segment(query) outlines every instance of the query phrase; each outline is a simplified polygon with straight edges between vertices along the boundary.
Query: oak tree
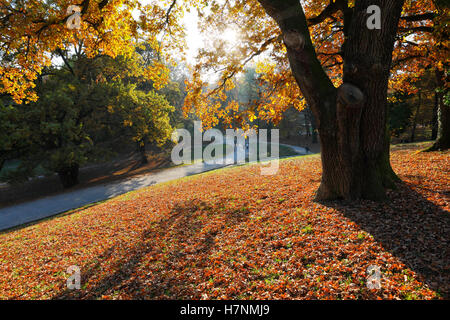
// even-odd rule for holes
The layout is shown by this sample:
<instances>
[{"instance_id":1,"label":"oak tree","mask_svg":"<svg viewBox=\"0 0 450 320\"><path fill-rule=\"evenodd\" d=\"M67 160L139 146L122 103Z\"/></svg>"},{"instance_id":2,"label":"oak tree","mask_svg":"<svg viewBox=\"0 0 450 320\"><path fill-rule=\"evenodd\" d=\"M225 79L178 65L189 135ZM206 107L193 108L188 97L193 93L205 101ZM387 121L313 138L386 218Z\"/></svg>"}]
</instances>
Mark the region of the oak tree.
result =
<instances>
[{"instance_id":1,"label":"oak tree","mask_svg":"<svg viewBox=\"0 0 450 320\"><path fill-rule=\"evenodd\" d=\"M233 87L233 78L252 57L269 52L272 63L262 63L259 68L263 79L272 84L273 89L267 93L268 103L256 107L260 114L262 109L276 122L280 120L284 110L291 105L301 110L306 103L312 110L316 119L321 142L323 171L322 182L317 194L317 200L339 199L384 199L386 188L393 188L398 179L391 167L389 159L389 137L387 129L387 107L388 87L402 82L411 72L419 73L428 66L417 63L413 64L415 69L407 70L401 68L407 61L423 59L441 69L446 57L447 44L432 33L447 9L438 10L432 1L405 1L383 0L352 1L342 0L330 1L260 0L256 1L233 1L220 8L222 15L215 15L218 11L208 17L209 21L218 25L236 22L243 34L244 44L232 50L221 41L212 49L201 54L202 59L195 70L187 105L195 109L208 125L215 126L216 120L210 114L227 115L220 108L225 91ZM223 71L219 85L213 90L205 91L202 73L221 64ZM376 28L371 28L368 22L373 19L371 9L374 5L381 10ZM243 122L253 117L252 109L235 116ZM442 48L430 55L430 45ZM267 20L266 15L273 19Z\"/></svg>"},{"instance_id":2,"label":"oak tree","mask_svg":"<svg viewBox=\"0 0 450 320\"><path fill-rule=\"evenodd\" d=\"M318 200L342 198L349 199L384 199L386 188L393 187L397 178L391 167L389 159L389 138L387 132L387 96L389 85L408 74L407 65L415 66L420 71L425 66L409 62L427 56L432 58L433 66L445 74L447 45L445 37L438 37L434 31L440 28L441 18L449 13L444 1L418 0L334 0L328 1L269 0L231 1L183 0L151 1L144 6L139 0L80 0L82 26L80 30L69 30L64 25L70 17L65 10L71 2L62 0L2 0L0 7L0 53L2 57L0 91L12 95L17 101L38 99L33 93L33 80L49 60L47 53L54 51L68 43L85 42L88 56L130 54L130 43L135 44L145 38L159 55L170 56L169 52L184 51L182 17L187 10L197 10L204 30L211 36L217 36L212 49L202 48L188 85L184 111L194 111L203 120L205 127L212 127L222 119L233 118L229 123L240 124L244 129L252 126L256 116L279 123L285 111L290 105L300 110L307 105L313 110L322 146L323 177L317 196ZM269 88L259 103L244 110L236 108L236 102L223 103L227 98L226 91L233 89L235 76L245 70L245 65L258 56L267 59L258 63L258 71ZM165 74L163 64L157 61L147 69L147 76L164 85ZM231 47L221 36L226 28L235 28L240 34L239 44ZM205 73L212 70L221 72L218 85L211 90L204 78ZM374 12L368 8L380 8L380 20L373 16ZM368 20L374 20L374 28L368 26Z\"/></svg>"}]
</instances>

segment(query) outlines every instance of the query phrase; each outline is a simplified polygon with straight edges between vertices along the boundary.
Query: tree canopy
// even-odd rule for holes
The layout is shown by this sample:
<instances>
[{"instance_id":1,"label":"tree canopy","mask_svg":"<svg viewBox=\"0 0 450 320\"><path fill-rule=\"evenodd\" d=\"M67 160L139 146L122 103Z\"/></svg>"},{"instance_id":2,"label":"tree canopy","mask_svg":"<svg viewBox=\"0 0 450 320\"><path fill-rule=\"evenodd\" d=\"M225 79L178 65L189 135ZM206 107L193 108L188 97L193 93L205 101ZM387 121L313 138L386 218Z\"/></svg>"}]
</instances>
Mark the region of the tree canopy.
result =
<instances>
[{"instance_id":1,"label":"tree canopy","mask_svg":"<svg viewBox=\"0 0 450 320\"><path fill-rule=\"evenodd\" d=\"M0 159L14 159L22 161L19 168L10 172L8 180L19 181L34 175L35 168L42 167L50 173L58 173L64 186L69 187L77 183L78 169L88 162L107 160L115 154L112 143L125 142L138 144L145 162L145 144L150 143L161 146L170 138L172 130L170 115L174 109L162 94L155 91L156 82L143 82L142 69L145 64L137 52L130 57L118 56L114 59L108 56L99 56L90 59L81 53L66 58L64 67L53 67L45 70L45 75L37 82L36 89L39 99L28 104L1 105L0 123L5 129L0 134ZM137 89L145 86L145 91Z\"/></svg>"},{"instance_id":2,"label":"tree canopy","mask_svg":"<svg viewBox=\"0 0 450 320\"><path fill-rule=\"evenodd\" d=\"M0 73L1 77L0 92L12 95L16 101L36 101L34 81L44 67L51 63L52 54L59 49L65 49L69 44L76 45L82 43L89 58L100 54L114 56L121 55L128 56L132 54L134 45L144 40L160 55L169 60L173 52L183 52L185 36L181 20L186 11L198 9L202 30L216 37L212 45L201 50L188 87L189 93L186 103L186 111L193 110L203 118L205 125L213 125L221 118L228 117L235 104L231 102L223 106L224 91L233 88L235 76L244 71L245 65L257 56L261 56L257 68L262 80L268 83L272 89L267 91L261 102L234 116L243 123L247 120L254 121L257 108L259 116L278 122L287 106L294 106L298 109L304 108L305 102L291 72L280 30L259 1L222 1L186 0L148 1L126 0L80 1L81 13L81 28L77 30L67 28L66 23L71 16L67 11L68 6L75 4L66 0L2 0L0 5L1 55ZM404 5L395 46L391 87L414 92L414 87L405 86L405 79L419 77L422 71L431 66L441 69L448 63L448 44L446 27L448 23L448 9L443 1L419 0L407 0ZM342 46L345 35L345 19L351 15L355 2L346 0L324 1L302 1L312 39L319 61L336 87L342 83ZM146 70L145 75L161 87L167 82L167 69L156 59ZM202 76L208 70L220 70L220 80L217 86L207 91L203 90L206 84ZM234 46L220 38L221 31L230 26L236 29L240 34L239 44Z\"/></svg>"},{"instance_id":3,"label":"tree canopy","mask_svg":"<svg viewBox=\"0 0 450 320\"><path fill-rule=\"evenodd\" d=\"M185 114L193 113L202 120L205 128L213 127L220 123L237 126L246 129L255 126L256 118L279 123L289 106L301 110L309 105L314 115L321 138L324 178L319 198L382 198L386 187L392 186L395 176L390 168L386 130L388 88L414 94L416 79L428 69L434 69L442 89L441 105L445 104L448 84L446 76L448 68L448 6L446 1L418 0L361 0L305 1L291 0L252 0L248 1L194 0L143 1L133 0L80 0L78 13L70 12L71 0L0 0L0 57L0 93L10 95L17 103L37 101L35 80L56 54L64 58L60 53L81 48L88 59L104 56L131 58L136 48L147 44L155 58L142 68L141 76L149 80L156 89L162 89L169 81L169 68L185 49L185 31L183 27L183 17L189 10L197 10L200 21L200 29L208 33L210 44L201 49L186 84ZM243 109L235 99L229 99L227 92L235 87L239 74L244 73L248 64L255 61L259 84L266 89L259 98L252 101ZM381 11L379 30L370 30L367 25L370 14L366 9L375 4ZM228 42L221 36L226 29L232 29L239 33L239 41L236 45ZM218 83L212 86L204 76L211 71L219 74ZM447 124L448 108L441 107L441 124ZM346 179L341 179L335 168L346 168ZM80 28L74 28L69 24L74 19L80 19ZM353 115L347 111L353 108L357 110ZM337 181L347 181L340 186Z\"/></svg>"}]
</instances>

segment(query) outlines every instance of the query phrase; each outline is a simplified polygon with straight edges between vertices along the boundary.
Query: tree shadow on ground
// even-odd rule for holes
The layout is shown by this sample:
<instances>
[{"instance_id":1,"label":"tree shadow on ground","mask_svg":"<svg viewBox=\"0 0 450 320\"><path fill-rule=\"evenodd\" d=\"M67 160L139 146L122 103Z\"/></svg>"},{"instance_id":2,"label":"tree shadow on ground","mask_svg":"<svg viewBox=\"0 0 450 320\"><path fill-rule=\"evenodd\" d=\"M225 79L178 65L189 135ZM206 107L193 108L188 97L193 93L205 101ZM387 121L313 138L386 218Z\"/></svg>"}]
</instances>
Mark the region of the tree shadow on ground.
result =
<instances>
[{"instance_id":1,"label":"tree shadow on ground","mask_svg":"<svg viewBox=\"0 0 450 320\"><path fill-rule=\"evenodd\" d=\"M208 256L215 244L214 238L225 227L234 226L245 221L247 213L240 210L228 212L224 225L219 229L200 234L204 224L201 220L197 219L194 213L200 208L214 214L224 207L225 202L216 203L213 207L204 201L192 200L187 202L176 205L167 218L154 223L152 227L141 233L140 241L125 253L120 251L119 245L110 248L98 257L94 264L87 265L81 268L82 272L81 277L83 283L87 283L99 274L106 261L115 256L122 257L114 262L114 271L95 281L95 285L81 290L71 290L62 288L60 293L51 299L98 299L117 290L131 299L151 299L157 297L164 296L171 287L177 287L182 289L177 293L177 297L198 298L198 293L194 292L190 286L190 282L182 277L166 275L165 270L176 270L186 256L186 252L184 252L185 244L181 239L189 239L194 242L197 249L195 256L195 268L204 269L209 266ZM157 271L152 270L152 280L138 279L134 275L146 255L162 253L149 243L164 232L170 232L171 245L166 258L160 261L160 266Z\"/></svg>"},{"instance_id":2,"label":"tree shadow on ground","mask_svg":"<svg viewBox=\"0 0 450 320\"><path fill-rule=\"evenodd\" d=\"M201 298L201 293L192 286L194 281L190 281L189 268L195 268L197 276L210 266L209 257L214 250L216 237L221 233L223 228L236 227L248 221L248 213L244 210L226 210L225 219L223 225L205 232L205 224L196 212L201 211L206 212L211 218L229 206L225 199L215 203L192 200L178 203L165 218L155 222L139 234L139 240L131 245L122 242L108 249L93 262L82 267L81 283L90 283L88 287L73 292L62 287L61 293L52 298L57 299L98 299L105 295L111 295L116 291L130 299L152 299L161 297L195 299ZM376 241L418 275L420 280L439 293L445 298L449 299L450 269L450 220L449 213L420 194L406 184L399 184L398 190L389 192L389 200L382 203L367 201L348 203L341 201L322 203L337 210L373 236ZM148 274L143 277L136 277L136 270L148 269ZM153 261L151 266L146 264L149 256L154 256L157 262ZM196 248L194 252L186 252L186 240L190 248ZM170 246L160 245L166 239L170 239ZM107 272L101 269L113 261ZM170 292L171 288L177 288L178 292ZM161 254L165 254L164 258L156 258ZM131 247L124 249L127 245Z\"/></svg>"},{"instance_id":3,"label":"tree shadow on ground","mask_svg":"<svg viewBox=\"0 0 450 320\"><path fill-rule=\"evenodd\" d=\"M337 209L367 232L388 251L401 260L406 266L419 275L421 281L427 284L431 289L436 291L447 300L450 296L450 219L449 212L428 200L404 183L400 183L397 190L388 192L388 201L380 203L365 201L356 204L336 201L321 204Z\"/></svg>"}]
</instances>

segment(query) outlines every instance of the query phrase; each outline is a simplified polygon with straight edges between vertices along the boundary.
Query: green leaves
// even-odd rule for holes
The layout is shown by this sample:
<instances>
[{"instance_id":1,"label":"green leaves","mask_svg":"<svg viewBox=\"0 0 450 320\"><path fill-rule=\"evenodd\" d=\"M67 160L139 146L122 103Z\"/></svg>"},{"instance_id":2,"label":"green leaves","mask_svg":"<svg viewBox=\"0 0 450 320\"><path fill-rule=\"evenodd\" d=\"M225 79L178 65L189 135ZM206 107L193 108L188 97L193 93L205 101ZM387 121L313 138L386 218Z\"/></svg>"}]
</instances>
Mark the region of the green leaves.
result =
<instances>
[{"instance_id":1,"label":"green leaves","mask_svg":"<svg viewBox=\"0 0 450 320\"><path fill-rule=\"evenodd\" d=\"M137 54L127 58L121 57L114 59L105 55L90 59L83 56L73 58L71 72L63 68L52 70L52 75L47 77L44 82L39 82L37 88L40 98L37 102L27 105L2 106L0 117L1 140L0 159L19 159L21 164L20 176L27 175L33 176L34 169L40 165L51 172L58 172L65 168L108 159L116 151L110 141L119 142L123 144L148 143L163 145L171 135L170 113L175 110L164 97L151 88L145 92L137 89L143 80L140 76L139 69L143 62Z\"/></svg>"}]
</instances>

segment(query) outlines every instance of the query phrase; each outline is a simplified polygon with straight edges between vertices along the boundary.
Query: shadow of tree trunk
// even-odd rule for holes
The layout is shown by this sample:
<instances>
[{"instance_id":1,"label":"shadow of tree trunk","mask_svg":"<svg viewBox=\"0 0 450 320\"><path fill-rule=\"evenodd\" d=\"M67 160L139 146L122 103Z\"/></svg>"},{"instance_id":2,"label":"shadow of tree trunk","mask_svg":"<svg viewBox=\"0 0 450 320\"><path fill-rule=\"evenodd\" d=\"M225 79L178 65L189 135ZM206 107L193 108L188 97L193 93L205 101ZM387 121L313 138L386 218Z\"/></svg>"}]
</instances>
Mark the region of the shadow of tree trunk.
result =
<instances>
[{"instance_id":1,"label":"shadow of tree trunk","mask_svg":"<svg viewBox=\"0 0 450 320\"><path fill-rule=\"evenodd\" d=\"M401 260L406 266L419 275L421 281L447 299L450 297L450 218L449 213L431 202L402 182L398 190L389 193L389 200L381 203L370 202L370 205L358 203L334 202L328 202L323 204L341 211L346 217L352 220L368 233L388 251ZM449 192L445 192L447 197Z\"/></svg>"},{"instance_id":2,"label":"shadow of tree trunk","mask_svg":"<svg viewBox=\"0 0 450 320\"><path fill-rule=\"evenodd\" d=\"M195 259L195 268L203 269L208 267L207 257L215 244L214 239L221 230L213 230L204 234L200 234L203 223L195 218L194 212L200 208L212 213L217 211L225 204L219 203L214 207L210 207L205 202L193 200L176 206L172 211L168 218L155 223L141 234L141 241L124 252L118 246L112 247L99 256L96 263L82 267L81 279L84 285L94 279L95 285L79 290L62 289L60 293L51 299L99 299L106 294L110 295L119 290L132 299L150 299L163 295L173 287L183 288L176 295L182 299L195 299L200 298L199 293L194 290L183 276L173 276L167 275L166 270L176 270L186 257L185 244L177 239L190 239L194 242L200 257ZM160 263L158 270L151 270L148 279L143 279L136 277L136 272L146 255L157 256L162 254L166 256ZM170 250L165 253L151 244L160 233L165 231L170 232L173 241L170 245ZM240 211L236 211L229 214L224 226L237 225L245 220L246 214ZM107 274L99 280L95 279L101 270L105 261L115 256L123 257L113 262L112 266L115 271Z\"/></svg>"}]
</instances>

